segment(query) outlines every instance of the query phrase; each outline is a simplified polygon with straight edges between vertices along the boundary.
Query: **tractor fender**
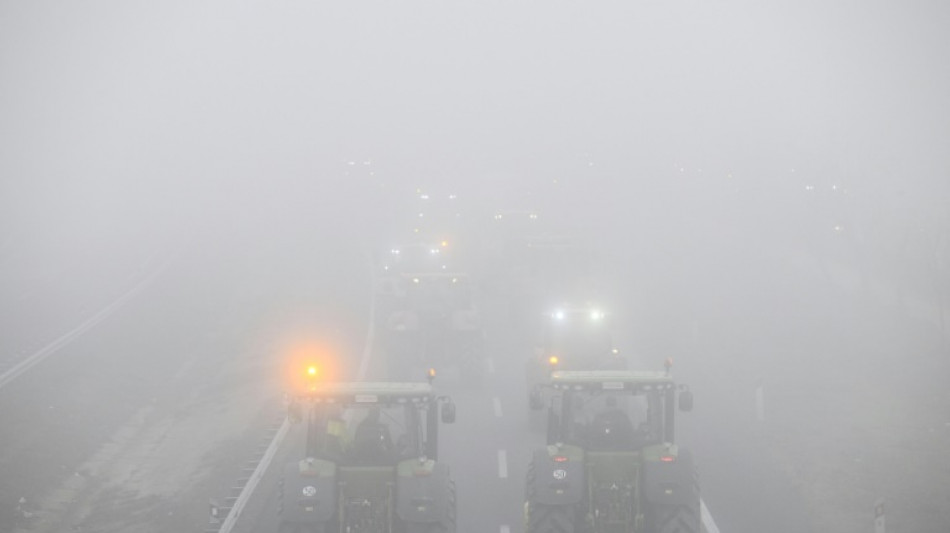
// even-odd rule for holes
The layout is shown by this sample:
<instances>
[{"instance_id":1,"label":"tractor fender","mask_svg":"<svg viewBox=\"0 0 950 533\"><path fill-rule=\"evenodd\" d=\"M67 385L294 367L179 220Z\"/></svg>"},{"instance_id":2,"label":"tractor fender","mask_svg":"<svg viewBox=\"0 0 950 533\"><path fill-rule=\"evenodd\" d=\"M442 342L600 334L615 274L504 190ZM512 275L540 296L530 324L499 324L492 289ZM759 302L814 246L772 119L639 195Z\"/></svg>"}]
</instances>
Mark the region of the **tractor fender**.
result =
<instances>
[{"instance_id":1,"label":"tractor fender","mask_svg":"<svg viewBox=\"0 0 950 533\"><path fill-rule=\"evenodd\" d=\"M445 522L453 515L450 507L453 503L450 498L451 488L450 468L446 465L429 459L411 459L399 462L397 468L396 511L398 517L405 522Z\"/></svg>"},{"instance_id":2,"label":"tractor fender","mask_svg":"<svg viewBox=\"0 0 950 533\"><path fill-rule=\"evenodd\" d=\"M533 475L529 476L528 483L533 484L529 488L529 492L536 503L547 505L567 505L580 503L584 497L586 489L586 474L584 464L584 455L582 449L572 446L550 446L544 449L535 451L532 458Z\"/></svg>"},{"instance_id":3,"label":"tractor fender","mask_svg":"<svg viewBox=\"0 0 950 533\"><path fill-rule=\"evenodd\" d=\"M642 471L644 492L647 501L653 504L683 505L692 503L698 496L696 492L696 470L694 461L691 453L685 450L680 450L667 455L667 460L649 457L646 453Z\"/></svg>"},{"instance_id":4,"label":"tractor fender","mask_svg":"<svg viewBox=\"0 0 950 533\"><path fill-rule=\"evenodd\" d=\"M325 522L331 519L335 511L337 500L336 464L330 461L315 459L305 459L298 462L286 463L281 488L282 521L300 523L316 523Z\"/></svg>"}]
</instances>

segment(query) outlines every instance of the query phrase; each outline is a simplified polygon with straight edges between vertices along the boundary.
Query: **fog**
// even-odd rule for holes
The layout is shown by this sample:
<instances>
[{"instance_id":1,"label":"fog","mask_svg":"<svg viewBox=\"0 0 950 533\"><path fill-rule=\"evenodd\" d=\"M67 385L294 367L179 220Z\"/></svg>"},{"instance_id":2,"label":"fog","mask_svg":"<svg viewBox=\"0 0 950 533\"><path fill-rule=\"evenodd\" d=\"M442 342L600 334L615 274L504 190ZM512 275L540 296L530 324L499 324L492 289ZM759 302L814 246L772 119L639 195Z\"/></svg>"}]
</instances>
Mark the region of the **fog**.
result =
<instances>
[{"instance_id":1,"label":"fog","mask_svg":"<svg viewBox=\"0 0 950 533\"><path fill-rule=\"evenodd\" d=\"M765 515L793 492L799 529L853 531L878 496L895 502L897 531L945 531L947 489L937 482L949 467L941 452L948 441L950 250L950 7L939 1L643 2L379 2L73 2L0 2L0 336L0 372L57 340L132 290L155 326L118 307L133 333L99 333L93 353L114 352L125 340L181 336L164 351L219 352L249 340L284 347L296 337L330 337L334 347L360 352L373 260L384 249L413 240L413 229L457 235L486 303L506 297L484 252L519 231L491 229L493 214L514 211L539 213L538 228L583 242L594 265L576 285L610 305L618 338L644 367L674 355L680 375L693 381L698 407L684 433L710 476L703 495L734 531L754 531L763 524L737 510L746 497L724 465L740 440L753 434L783 459L774 494L761 497ZM22 492L39 501L55 473L8 482L0 493L0 516ZM28 425L31 386L2 390L3 423ZM751 410L751 390L769 382L771 428L761 432L733 408ZM86 435L70 469L88 459L130 413L119 413ZM868 463L893 463L900 448L935 466L908 465L901 481ZM820 444L843 442L833 457L855 466L844 473L815 462ZM14 465L31 445L10 439L2 464ZM167 376L188 374L185 356L167 359ZM868 391L893 386L921 389L896 398ZM95 375L103 369L74 357L77 373ZM826 425L809 415L832 404ZM567 289L550 287L544 297L556 301ZM164 278L161 291L143 284Z\"/></svg>"}]
</instances>

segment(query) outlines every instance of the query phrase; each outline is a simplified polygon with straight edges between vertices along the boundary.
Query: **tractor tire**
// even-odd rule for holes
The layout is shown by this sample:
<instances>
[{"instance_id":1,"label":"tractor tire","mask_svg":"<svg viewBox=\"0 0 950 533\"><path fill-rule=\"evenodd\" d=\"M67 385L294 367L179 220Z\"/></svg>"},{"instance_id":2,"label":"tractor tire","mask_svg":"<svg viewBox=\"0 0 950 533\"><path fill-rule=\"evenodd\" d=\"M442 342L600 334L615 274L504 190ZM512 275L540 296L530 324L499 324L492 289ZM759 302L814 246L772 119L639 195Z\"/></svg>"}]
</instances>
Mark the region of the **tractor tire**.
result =
<instances>
[{"instance_id":1,"label":"tractor tire","mask_svg":"<svg viewBox=\"0 0 950 533\"><path fill-rule=\"evenodd\" d=\"M526 477L526 514L525 533L576 533L577 505L543 505L535 502L534 491L536 476L533 460L529 465Z\"/></svg>"},{"instance_id":2,"label":"tractor tire","mask_svg":"<svg viewBox=\"0 0 950 533\"><path fill-rule=\"evenodd\" d=\"M456 492L455 485L453 480L449 480L448 485L448 514L445 520L441 522L429 523L407 523L405 529L405 533L456 533L457 529L456 513L457 515Z\"/></svg>"},{"instance_id":3,"label":"tractor tire","mask_svg":"<svg viewBox=\"0 0 950 533\"><path fill-rule=\"evenodd\" d=\"M575 533L576 517L576 507L572 505L545 505L528 502L528 522L526 528L526 533Z\"/></svg>"},{"instance_id":4,"label":"tractor tire","mask_svg":"<svg viewBox=\"0 0 950 533\"><path fill-rule=\"evenodd\" d=\"M679 506L662 506L656 513L656 526L654 530L657 533L700 533L700 519L698 506L681 505Z\"/></svg>"},{"instance_id":5,"label":"tractor tire","mask_svg":"<svg viewBox=\"0 0 950 533\"><path fill-rule=\"evenodd\" d=\"M694 468L691 479L693 492L693 496L688 504L678 505L664 505L656 506L650 511L652 527L649 531L657 533L700 533L701 529L700 502L700 497L697 472Z\"/></svg>"}]
</instances>

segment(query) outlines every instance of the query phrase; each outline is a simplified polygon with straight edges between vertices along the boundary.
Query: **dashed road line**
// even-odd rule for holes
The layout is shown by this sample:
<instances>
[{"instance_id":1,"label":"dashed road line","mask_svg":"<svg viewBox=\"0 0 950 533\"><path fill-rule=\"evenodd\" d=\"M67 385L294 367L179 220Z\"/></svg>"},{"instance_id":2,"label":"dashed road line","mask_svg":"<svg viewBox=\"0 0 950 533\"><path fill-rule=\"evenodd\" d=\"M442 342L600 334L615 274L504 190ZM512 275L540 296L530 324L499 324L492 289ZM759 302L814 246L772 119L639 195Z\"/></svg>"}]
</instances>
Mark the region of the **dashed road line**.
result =
<instances>
[{"instance_id":1,"label":"dashed road line","mask_svg":"<svg viewBox=\"0 0 950 533\"><path fill-rule=\"evenodd\" d=\"M494 362L492 358L488 358L487 360L487 364L489 373L495 373L495 366Z\"/></svg>"},{"instance_id":2,"label":"dashed road line","mask_svg":"<svg viewBox=\"0 0 950 533\"><path fill-rule=\"evenodd\" d=\"M510 526L506 525L501 525L500 528L500 533L510 533Z\"/></svg>"},{"instance_id":3,"label":"dashed road line","mask_svg":"<svg viewBox=\"0 0 950 533\"><path fill-rule=\"evenodd\" d=\"M505 450L498 450L498 470L499 478L505 479L508 477L507 456Z\"/></svg>"},{"instance_id":4,"label":"dashed road line","mask_svg":"<svg viewBox=\"0 0 950 533\"><path fill-rule=\"evenodd\" d=\"M700 509L702 528L705 533L719 533L719 530L707 508L704 501L700 498Z\"/></svg>"},{"instance_id":5,"label":"dashed road line","mask_svg":"<svg viewBox=\"0 0 950 533\"><path fill-rule=\"evenodd\" d=\"M500 400L497 396L493 398L493 403L494 413L496 417L502 417L502 409Z\"/></svg>"}]
</instances>

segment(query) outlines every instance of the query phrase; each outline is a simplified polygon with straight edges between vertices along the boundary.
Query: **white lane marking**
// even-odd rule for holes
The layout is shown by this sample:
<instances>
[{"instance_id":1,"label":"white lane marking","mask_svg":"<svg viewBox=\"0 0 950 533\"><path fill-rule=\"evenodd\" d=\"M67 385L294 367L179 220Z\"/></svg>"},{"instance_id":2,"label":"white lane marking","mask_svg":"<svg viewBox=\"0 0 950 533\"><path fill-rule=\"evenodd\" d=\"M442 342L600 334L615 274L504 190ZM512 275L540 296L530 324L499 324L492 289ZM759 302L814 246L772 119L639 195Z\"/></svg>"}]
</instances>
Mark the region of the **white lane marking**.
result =
<instances>
[{"instance_id":1,"label":"white lane marking","mask_svg":"<svg viewBox=\"0 0 950 533\"><path fill-rule=\"evenodd\" d=\"M493 398L493 402L494 412L496 417L502 417L502 409L500 400L497 396Z\"/></svg>"},{"instance_id":2,"label":"white lane marking","mask_svg":"<svg viewBox=\"0 0 950 533\"><path fill-rule=\"evenodd\" d=\"M4 387L31 368L73 341L107 318L133 298L160 275L175 258L178 252L176 251L163 263L128 291L100 310L95 315L35 353L20 361L10 369L0 374L0 388Z\"/></svg>"},{"instance_id":3,"label":"white lane marking","mask_svg":"<svg viewBox=\"0 0 950 533\"><path fill-rule=\"evenodd\" d=\"M488 369L489 373L494 373L495 371L495 367L494 362L492 358L488 358L487 361Z\"/></svg>"},{"instance_id":4,"label":"white lane marking","mask_svg":"<svg viewBox=\"0 0 950 533\"><path fill-rule=\"evenodd\" d=\"M500 528L500 533L510 533L510 527L507 525L501 525Z\"/></svg>"},{"instance_id":5,"label":"white lane marking","mask_svg":"<svg viewBox=\"0 0 950 533\"><path fill-rule=\"evenodd\" d=\"M227 515L221 527L218 531L228 533L235 526L240 515L277 452L290 428L289 418L285 418L282 424L274 438L271 442L264 455L238 496L231 510Z\"/></svg>"},{"instance_id":6,"label":"white lane marking","mask_svg":"<svg viewBox=\"0 0 950 533\"><path fill-rule=\"evenodd\" d=\"M506 450L498 450L498 468L499 478L505 479L508 475L507 461Z\"/></svg>"},{"instance_id":7,"label":"white lane marking","mask_svg":"<svg viewBox=\"0 0 950 533\"><path fill-rule=\"evenodd\" d=\"M707 508L704 501L701 498L700 503L701 519L703 531L706 533L719 533L719 530Z\"/></svg>"}]
</instances>

